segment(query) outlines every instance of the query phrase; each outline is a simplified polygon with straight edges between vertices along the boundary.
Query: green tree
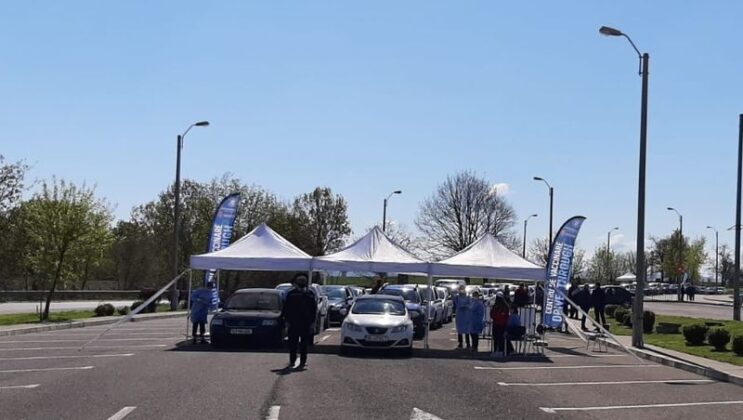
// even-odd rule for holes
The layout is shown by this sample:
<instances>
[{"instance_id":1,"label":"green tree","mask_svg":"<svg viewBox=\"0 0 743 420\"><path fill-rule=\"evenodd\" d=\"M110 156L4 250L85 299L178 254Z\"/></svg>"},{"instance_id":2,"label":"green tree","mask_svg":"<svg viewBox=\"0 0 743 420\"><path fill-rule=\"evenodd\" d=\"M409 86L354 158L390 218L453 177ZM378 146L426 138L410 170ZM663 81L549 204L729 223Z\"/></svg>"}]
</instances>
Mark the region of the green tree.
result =
<instances>
[{"instance_id":1,"label":"green tree","mask_svg":"<svg viewBox=\"0 0 743 420\"><path fill-rule=\"evenodd\" d=\"M605 247L601 246L597 247L591 260L589 269L590 277L593 281L600 282L607 284L612 284L622 273L623 266L621 257Z\"/></svg>"},{"instance_id":2,"label":"green tree","mask_svg":"<svg viewBox=\"0 0 743 420\"><path fill-rule=\"evenodd\" d=\"M705 239L701 238L691 241L685 237L681 237L680 233L677 229L671 236L663 238L651 238L652 243L649 255L649 262L656 270L660 269L662 279L667 276L678 282L682 277L684 273L688 274L692 282L698 282L701 277L700 269L706 260L706 253L704 249Z\"/></svg>"},{"instance_id":3,"label":"green tree","mask_svg":"<svg viewBox=\"0 0 743 420\"><path fill-rule=\"evenodd\" d=\"M104 248L106 233L112 220L112 213L106 202L96 197L92 188L88 188L84 185L80 187L62 180L53 179L51 183L43 182L40 190L28 201L23 203L26 230L31 244L29 256L29 260L37 277L49 290L41 320L48 319L50 304L57 287L64 287L67 279L74 280L75 271L72 263L78 255L84 254L92 249L94 253Z\"/></svg>"},{"instance_id":4,"label":"green tree","mask_svg":"<svg viewBox=\"0 0 743 420\"><path fill-rule=\"evenodd\" d=\"M338 250L344 245L346 237L351 234L351 229L347 214L347 204L343 196L333 194L330 188L317 187L314 191L301 195L294 200L290 216L291 233L288 238L311 255L321 255Z\"/></svg>"},{"instance_id":5,"label":"green tree","mask_svg":"<svg viewBox=\"0 0 743 420\"><path fill-rule=\"evenodd\" d=\"M4 156L0 154L0 214L4 214L16 205L20 200L25 187L25 179L26 173L30 167L22 161L10 163L6 163Z\"/></svg>"}]
</instances>

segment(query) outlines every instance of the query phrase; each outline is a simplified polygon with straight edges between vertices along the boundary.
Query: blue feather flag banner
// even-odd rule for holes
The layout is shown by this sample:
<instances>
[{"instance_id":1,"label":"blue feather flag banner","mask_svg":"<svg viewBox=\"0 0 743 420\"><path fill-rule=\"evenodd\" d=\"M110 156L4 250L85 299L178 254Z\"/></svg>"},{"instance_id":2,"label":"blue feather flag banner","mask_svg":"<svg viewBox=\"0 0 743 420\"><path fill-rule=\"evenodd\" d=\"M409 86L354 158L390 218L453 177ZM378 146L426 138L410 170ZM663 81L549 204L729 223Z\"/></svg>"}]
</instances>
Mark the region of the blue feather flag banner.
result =
<instances>
[{"instance_id":1,"label":"blue feather flag banner","mask_svg":"<svg viewBox=\"0 0 743 420\"><path fill-rule=\"evenodd\" d=\"M565 293L571 276L574 251L576 239L585 217L581 216L575 216L565 222L559 231L551 247L548 260L544 303L543 324L552 328L559 328L564 320L563 307L565 303Z\"/></svg>"},{"instance_id":2,"label":"blue feather flag banner","mask_svg":"<svg viewBox=\"0 0 743 420\"><path fill-rule=\"evenodd\" d=\"M229 195L222 200L217 209L214 215L207 246L207 253L221 250L229 245L232 235L235 221L237 214L240 197L240 193L235 193ZM219 294L216 286L212 289L211 309L217 308L219 301ZM209 270L205 274L204 287L215 278L216 270Z\"/></svg>"}]
</instances>

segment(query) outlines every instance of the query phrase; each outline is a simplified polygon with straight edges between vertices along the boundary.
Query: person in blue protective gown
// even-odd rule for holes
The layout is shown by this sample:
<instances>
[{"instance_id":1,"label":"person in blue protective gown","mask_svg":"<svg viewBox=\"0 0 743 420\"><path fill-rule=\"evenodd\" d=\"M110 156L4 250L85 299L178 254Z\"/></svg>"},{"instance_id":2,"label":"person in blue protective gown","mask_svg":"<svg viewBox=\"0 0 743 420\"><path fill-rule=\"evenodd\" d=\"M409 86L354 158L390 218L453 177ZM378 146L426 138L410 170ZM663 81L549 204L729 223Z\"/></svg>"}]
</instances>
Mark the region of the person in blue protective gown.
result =
<instances>
[{"instance_id":1,"label":"person in blue protective gown","mask_svg":"<svg viewBox=\"0 0 743 420\"><path fill-rule=\"evenodd\" d=\"M482 332L484 328L485 306L480 297L479 293L475 291L470 302L470 335L472 343L472 351L477 352L478 348L479 336Z\"/></svg>"},{"instance_id":2,"label":"person in blue protective gown","mask_svg":"<svg viewBox=\"0 0 743 420\"><path fill-rule=\"evenodd\" d=\"M455 321L458 340L458 344L457 348L463 348L463 337L466 344L466 348L470 349L470 344L471 314L470 310L471 302L471 298L467 296L464 285L461 285L458 290L458 294L453 297L453 301L455 313Z\"/></svg>"},{"instance_id":3,"label":"person in blue protective gown","mask_svg":"<svg viewBox=\"0 0 743 420\"><path fill-rule=\"evenodd\" d=\"M200 334L199 338L202 343L206 342L204 337L205 333L205 327L210 306L212 305L212 301L214 282L210 282L205 286L192 291L191 298L191 311L190 315L192 323L192 330L193 342L197 343L197 329L199 330Z\"/></svg>"}]
</instances>

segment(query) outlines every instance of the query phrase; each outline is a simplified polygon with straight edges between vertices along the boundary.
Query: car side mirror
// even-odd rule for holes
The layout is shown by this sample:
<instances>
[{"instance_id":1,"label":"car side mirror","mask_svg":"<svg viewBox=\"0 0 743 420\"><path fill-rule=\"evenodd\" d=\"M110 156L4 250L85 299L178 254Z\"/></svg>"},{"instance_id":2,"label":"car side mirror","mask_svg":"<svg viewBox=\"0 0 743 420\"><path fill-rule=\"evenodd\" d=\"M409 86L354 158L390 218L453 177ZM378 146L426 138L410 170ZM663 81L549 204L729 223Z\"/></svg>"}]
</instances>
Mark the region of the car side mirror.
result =
<instances>
[{"instance_id":1,"label":"car side mirror","mask_svg":"<svg viewBox=\"0 0 743 420\"><path fill-rule=\"evenodd\" d=\"M340 309L339 313L343 316L347 315L347 309L343 308L341 309Z\"/></svg>"}]
</instances>

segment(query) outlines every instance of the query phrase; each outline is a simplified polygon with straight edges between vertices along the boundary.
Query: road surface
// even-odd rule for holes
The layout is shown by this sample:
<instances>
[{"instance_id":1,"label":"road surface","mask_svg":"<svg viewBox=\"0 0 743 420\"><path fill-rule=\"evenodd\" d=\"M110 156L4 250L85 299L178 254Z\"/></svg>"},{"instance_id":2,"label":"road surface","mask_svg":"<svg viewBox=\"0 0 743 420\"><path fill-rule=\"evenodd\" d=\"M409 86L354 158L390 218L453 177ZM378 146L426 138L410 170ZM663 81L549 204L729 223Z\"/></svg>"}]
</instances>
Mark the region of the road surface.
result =
<instances>
[{"instance_id":1,"label":"road surface","mask_svg":"<svg viewBox=\"0 0 743 420\"><path fill-rule=\"evenodd\" d=\"M214 350L207 344L194 345L183 341L184 318L126 323L83 350L78 350L83 343L103 331L102 326L0 338L0 417L12 419L186 419L254 419L259 420L434 419L663 419L694 418L739 419L743 404L742 388L637 359L615 351L595 353L576 338L559 334L548 336L550 344L544 357L519 357L491 360L487 354L455 349L455 336L450 324L431 333L431 350L416 349L412 359L379 354L338 356L338 329L319 334L305 371L285 370L287 356L283 350L239 349Z\"/></svg>"}]
</instances>

